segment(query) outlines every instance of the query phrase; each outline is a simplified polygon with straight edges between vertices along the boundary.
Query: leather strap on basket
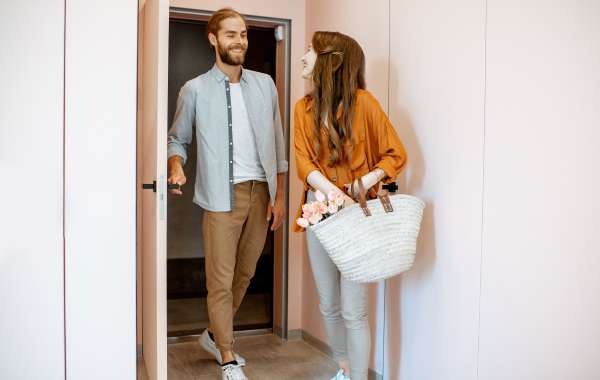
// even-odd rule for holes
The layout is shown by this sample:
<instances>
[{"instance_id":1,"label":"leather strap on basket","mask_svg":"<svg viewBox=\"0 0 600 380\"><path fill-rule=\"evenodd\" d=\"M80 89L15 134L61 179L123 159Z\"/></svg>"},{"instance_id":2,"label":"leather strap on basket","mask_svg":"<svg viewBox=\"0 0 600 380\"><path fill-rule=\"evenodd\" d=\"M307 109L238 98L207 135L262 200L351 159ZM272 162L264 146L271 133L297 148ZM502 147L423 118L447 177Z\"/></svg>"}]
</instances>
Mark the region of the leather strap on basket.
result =
<instances>
[{"instance_id":1,"label":"leather strap on basket","mask_svg":"<svg viewBox=\"0 0 600 380\"><path fill-rule=\"evenodd\" d=\"M365 216L368 217L372 215L368 207L367 200L367 192L365 188L361 177L357 179L359 190L359 196L357 200ZM376 192L377 196L381 203L385 212L389 213L393 212L393 208L389 196L387 189L381 195ZM350 197L355 198L352 190L355 179L354 173L346 161L345 163L351 177L350 190Z\"/></svg>"},{"instance_id":2,"label":"leather strap on basket","mask_svg":"<svg viewBox=\"0 0 600 380\"><path fill-rule=\"evenodd\" d=\"M390 213L394 211L391 202L389 195L389 194L386 189L382 194L378 194L378 197L382 205L384 210L386 213Z\"/></svg>"},{"instance_id":3,"label":"leather strap on basket","mask_svg":"<svg viewBox=\"0 0 600 380\"><path fill-rule=\"evenodd\" d=\"M360 206L363 211L364 215L367 217L371 216L371 213L368 207L367 202L366 195L366 191L361 177L358 180L359 193L359 197L358 201Z\"/></svg>"}]
</instances>

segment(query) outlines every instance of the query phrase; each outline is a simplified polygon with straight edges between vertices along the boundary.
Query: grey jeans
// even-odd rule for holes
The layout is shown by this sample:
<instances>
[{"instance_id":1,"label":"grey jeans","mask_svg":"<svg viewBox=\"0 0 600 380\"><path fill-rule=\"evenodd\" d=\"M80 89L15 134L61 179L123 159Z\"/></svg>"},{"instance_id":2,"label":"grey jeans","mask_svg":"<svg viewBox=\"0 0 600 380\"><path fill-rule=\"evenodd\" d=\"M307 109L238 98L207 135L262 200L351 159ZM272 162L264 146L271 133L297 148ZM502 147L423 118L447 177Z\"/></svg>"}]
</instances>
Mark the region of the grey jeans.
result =
<instances>
[{"instance_id":1,"label":"grey jeans","mask_svg":"<svg viewBox=\"0 0 600 380\"><path fill-rule=\"evenodd\" d=\"M335 361L350 361L350 380L367 380L370 354L370 335L368 319L367 285L349 281L342 277L313 232L307 229L306 233L308 253L319 297L320 307L330 347L332 348ZM315 200L313 191L308 192L307 201Z\"/></svg>"}]
</instances>

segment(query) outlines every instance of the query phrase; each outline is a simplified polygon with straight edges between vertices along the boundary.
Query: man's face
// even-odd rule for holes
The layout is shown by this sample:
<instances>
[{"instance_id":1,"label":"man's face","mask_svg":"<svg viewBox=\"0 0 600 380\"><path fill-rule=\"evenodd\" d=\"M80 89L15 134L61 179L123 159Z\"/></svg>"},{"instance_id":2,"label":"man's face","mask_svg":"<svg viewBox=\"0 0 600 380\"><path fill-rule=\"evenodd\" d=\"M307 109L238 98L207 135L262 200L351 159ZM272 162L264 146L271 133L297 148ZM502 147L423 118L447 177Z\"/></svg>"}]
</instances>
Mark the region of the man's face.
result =
<instances>
[{"instance_id":1,"label":"man's face","mask_svg":"<svg viewBox=\"0 0 600 380\"><path fill-rule=\"evenodd\" d=\"M245 59L245 55L248 47L247 31L245 23L241 18L235 17L231 17L221 21L218 36L210 35L209 38L210 42L215 48L222 62L226 64L235 66L242 65Z\"/></svg>"}]
</instances>

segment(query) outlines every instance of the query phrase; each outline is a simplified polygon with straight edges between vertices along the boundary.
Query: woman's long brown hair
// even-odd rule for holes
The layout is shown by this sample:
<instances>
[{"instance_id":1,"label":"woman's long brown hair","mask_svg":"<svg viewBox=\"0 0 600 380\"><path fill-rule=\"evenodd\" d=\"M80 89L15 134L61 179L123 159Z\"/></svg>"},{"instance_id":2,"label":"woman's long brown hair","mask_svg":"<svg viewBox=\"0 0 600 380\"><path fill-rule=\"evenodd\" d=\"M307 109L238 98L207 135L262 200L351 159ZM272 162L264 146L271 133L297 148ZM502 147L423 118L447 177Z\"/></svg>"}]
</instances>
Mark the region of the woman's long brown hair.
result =
<instances>
[{"instance_id":1,"label":"woman's long brown hair","mask_svg":"<svg viewBox=\"0 0 600 380\"><path fill-rule=\"evenodd\" d=\"M313 143L319 158L321 154L321 146L320 142L321 128L326 130L328 137L329 156L328 161L329 165L333 166L351 157L353 145L352 134L352 123L355 107L356 90L365 88L364 72L365 68L365 58L361 47L354 39L341 33L335 32L318 31L313 34L312 45L317 55L312 75L313 90L309 95L312 101L314 120L314 126ZM348 141L350 142L348 152L343 148ZM337 119L338 108L341 112L341 117Z\"/></svg>"}]
</instances>

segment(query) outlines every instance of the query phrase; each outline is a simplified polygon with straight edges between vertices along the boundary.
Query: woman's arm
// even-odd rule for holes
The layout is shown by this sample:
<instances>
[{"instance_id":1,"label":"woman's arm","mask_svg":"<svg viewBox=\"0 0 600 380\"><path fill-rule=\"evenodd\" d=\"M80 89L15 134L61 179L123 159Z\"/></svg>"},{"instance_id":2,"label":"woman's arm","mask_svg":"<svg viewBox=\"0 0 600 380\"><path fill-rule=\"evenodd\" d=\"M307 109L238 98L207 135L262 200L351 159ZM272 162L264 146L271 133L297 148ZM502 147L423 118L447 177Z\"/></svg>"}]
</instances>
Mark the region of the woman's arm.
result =
<instances>
[{"instance_id":1,"label":"woman's arm","mask_svg":"<svg viewBox=\"0 0 600 380\"><path fill-rule=\"evenodd\" d=\"M378 102L370 93L371 100L372 105L369 108L369 128L375 135L375 144L372 148L378 160L374 167L383 170L384 174L383 181L387 183L393 182L401 171L405 166L407 161L407 155L404 147L395 129L391 123L387 115L383 110Z\"/></svg>"},{"instance_id":2,"label":"woman's arm","mask_svg":"<svg viewBox=\"0 0 600 380\"><path fill-rule=\"evenodd\" d=\"M330 181L318 170L315 170L308 174L307 181L312 188L317 190L326 195L333 191L340 194L344 197L345 201L345 206L356 202L345 193Z\"/></svg>"}]
</instances>

